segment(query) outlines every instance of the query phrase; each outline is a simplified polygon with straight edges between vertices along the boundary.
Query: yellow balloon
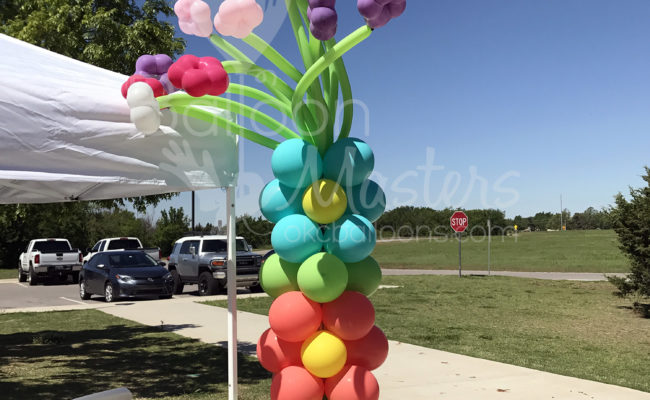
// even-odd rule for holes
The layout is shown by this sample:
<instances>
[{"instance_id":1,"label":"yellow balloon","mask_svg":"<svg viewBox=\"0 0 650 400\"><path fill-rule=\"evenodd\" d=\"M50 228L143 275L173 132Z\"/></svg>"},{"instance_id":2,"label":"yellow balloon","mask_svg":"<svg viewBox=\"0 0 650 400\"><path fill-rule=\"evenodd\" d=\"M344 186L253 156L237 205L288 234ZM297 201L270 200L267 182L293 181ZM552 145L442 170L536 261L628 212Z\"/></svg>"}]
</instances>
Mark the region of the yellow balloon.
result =
<instances>
[{"instance_id":1,"label":"yellow balloon","mask_svg":"<svg viewBox=\"0 0 650 400\"><path fill-rule=\"evenodd\" d=\"M347 358L347 350L343 341L328 331L322 330L316 332L306 339L301 348L301 357L305 368L314 375L321 378L328 378L337 374L345 365Z\"/></svg>"},{"instance_id":2,"label":"yellow balloon","mask_svg":"<svg viewBox=\"0 0 650 400\"><path fill-rule=\"evenodd\" d=\"M315 222L322 224L328 224L333 222L340 218L344 213L347 207L347 197L342 187L332 180L322 179L315 182L307 188L303 195L302 205L306 215Z\"/></svg>"}]
</instances>

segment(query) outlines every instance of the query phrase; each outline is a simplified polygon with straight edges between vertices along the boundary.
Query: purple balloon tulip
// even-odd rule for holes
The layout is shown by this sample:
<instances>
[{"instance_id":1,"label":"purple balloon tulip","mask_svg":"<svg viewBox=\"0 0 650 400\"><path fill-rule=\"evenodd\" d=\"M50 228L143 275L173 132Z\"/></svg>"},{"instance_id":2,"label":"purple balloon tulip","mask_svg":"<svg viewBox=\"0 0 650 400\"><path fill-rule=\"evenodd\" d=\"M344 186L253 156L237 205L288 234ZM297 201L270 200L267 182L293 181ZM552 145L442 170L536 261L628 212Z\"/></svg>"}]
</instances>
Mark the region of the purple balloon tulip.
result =
<instances>
[{"instance_id":1,"label":"purple balloon tulip","mask_svg":"<svg viewBox=\"0 0 650 400\"><path fill-rule=\"evenodd\" d=\"M369 27L373 29L379 28L387 24L390 20L399 16L403 13L406 7L406 0L357 0L357 7L360 13L366 20Z\"/></svg>"},{"instance_id":2,"label":"purple balloon tulip","mask_svg":"<svg viewBox=\"0 0 650 400\"><path fill-rule=\"evenodd\" d=\"M324 41L332 38L336 32L338 19L335 7L335 0L309 0L309 6L307 10L307 16L310 22L310 31L316 39Z\"/></svg>"},{"instance_id":3,"label":"purple balloon tulip","mask_svg":"<svg viewBox=\"0 0 650 400\"><path fill-rule=\"evenodd\" d=\"M165 54L158 54L156 55L144 55L140 56L136 62L136 70L144 72L151 75L161 75L167 72L167 71L173 62L171 58Z\"/></svg>"}]
</instances>

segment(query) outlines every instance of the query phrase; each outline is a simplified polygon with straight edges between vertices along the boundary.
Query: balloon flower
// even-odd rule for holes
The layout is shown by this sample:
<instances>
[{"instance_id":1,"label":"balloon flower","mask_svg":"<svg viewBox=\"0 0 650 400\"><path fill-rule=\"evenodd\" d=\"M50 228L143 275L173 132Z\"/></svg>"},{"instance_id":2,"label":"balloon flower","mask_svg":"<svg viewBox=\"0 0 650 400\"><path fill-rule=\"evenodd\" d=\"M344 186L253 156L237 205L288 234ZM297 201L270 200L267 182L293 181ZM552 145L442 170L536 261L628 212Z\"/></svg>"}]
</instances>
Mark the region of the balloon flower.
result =
<instances>
[{"instance_id":1,"label":"balloon flower","mask_svg":"<svg viewBox=\"0 0 650 400\"><path fill-rule=\"evenodd\" d=\"M338 17L335 8L335 0L309 0L309 6L307 10L307 16L310 23L310 30L315 38L324 41L331 39L336 33Z\"/></svg>"},{"instance_id":2,"label":"balloon flower","mask_svg":"<svg viewBox=\"0 0 650 400\"><path fill-rule=\"evenodd\" d=\"M211 11L208 4L201 0L179 0L174 4L174 9L179 21L179 26L182 31L187 34L203 37L207 37L213 32L211 17Z\"/></svg>"},{"instance_id":3,"label":"balloon flower","mask_svg":"<svg viewBox=\"0 0 650 400\"><path fill-rule=\"evenodd\" d=\"M157 54L155 55L141 55L136 62L136 70L135 74L143 76L147 78L152 78L156 79L160 82L167 93L173 93L178 89L172 85L167 76L167 72L173 61L167 54Z\"/></svg>"},{"instance_id":4,"label":"balloon flower","mask_svg":"<svg viewBox=\"0 0 650 400\"><path fill-rule=\"evenodd\" d=\"M191 97L200 97L206 95L218 96L224 93L227 89L229 85L229 78L220 61L213 57L204 57L200 58L192 55L185 55L180 58L169 68L168 75L170 82L176 87L181 88L187 92Z\"/></svg>"},{"instance_id":5,"label":"balloon flower","mask_svg":"<svg viewBox=\"0 0 650 400\"><path fill-rule=\"evenodd\" d=\"M226 0L220 5L219 10L214 19L214 26L219 33L226 36L232 36L236 38L241 39L251 34L254 28L261 24L263 20L263 10L255 0Z\"/></svg>"},{"instance_id":6,"label":"balloon flower","mask_svg":"<svg viewBox=\"0 0 650 400\"><path fill-rule=\"evenodd\" d=\"M360 13L366 20L369 26L374 29L379 28L387 24L391 19L399 17L404 11L406 7L406 0L358 0L357 7Z\"/></svg>"},{"instance_id":7,"label":"balloon flower","mask_svg":"<svg viewBox=\"0 0 650 400\"><path fill-rule=\"evenodd\" d=\"M152 133L160 124L160 109L167 108L173 112L211 123L273 151L270 168L275 178L266 184L259 197L259 206L264 217L275 224L270 236L275 253L261 266L260 285L273 300L269 312L269 327L257 342L257 354L261 365L272 373L271 400L377 400L379 396L379 386L373 372L388 358L389 344L386 336L375 323L375 310L370 297L378 288L382 277L381 267L371 255L376 243L375 223L386 208L386 194L375 181L369 180L376 164L370 144L351 136L354 102L343 55L371 36L374 29L381 27L404 12L407 0L356 0L362 26L336 41L338 15L335 0L285 0L288 16L300 55L301 65L295 65L252 30L263 22L263 10L255 0L224 0L212 18L208 5L199 0L178 0L174 8L183 32L209 37L210 41L231 59L222 62L212 57L181 56L175 63L162 56L143 56L136 65L137 73L122 89L130 106L132 120L143 133ZM235 44L224 40L220 35L237 37L267 60L258 65ZM196 106L216 107L238 115L237 123ZM185 91L166 94L163 85L165 75L170 84ZM243 76L241 83L230 84L229 73ZM219 35L211 33L210 17ZM250 123L240 125L239 119L248 119ZM259 133L249 126L264 127Z\"/></svg>"}]
</instances>

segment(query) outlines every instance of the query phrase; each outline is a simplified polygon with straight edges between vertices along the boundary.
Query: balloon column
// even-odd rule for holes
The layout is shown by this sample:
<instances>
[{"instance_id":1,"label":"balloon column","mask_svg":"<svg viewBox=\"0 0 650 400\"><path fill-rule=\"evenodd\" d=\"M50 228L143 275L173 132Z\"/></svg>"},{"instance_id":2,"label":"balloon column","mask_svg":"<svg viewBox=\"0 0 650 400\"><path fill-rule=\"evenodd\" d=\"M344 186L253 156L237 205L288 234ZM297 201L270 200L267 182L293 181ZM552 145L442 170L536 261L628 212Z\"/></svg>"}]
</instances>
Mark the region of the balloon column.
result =
<instances>
[{"instance_id":1,"label":"balloon column","mask_svg":"<svg viewBox=\"0 0 650 400\"><path fill-rule=\"evenodd\" d=\"M160 124L160 108L210 122L272 150L271 167L275 178L264 187L259 200L262 214L275 225L270 239L276 253L267 259L260 272L260 284L274 300L269 311L269 327L259 339L257 353L262 366L273 373L270 399L279 400L376 400L379 396L379 386L372 372L384 362L388 353L388 340L375 323L375 311L368 297L378 288L381 278L380 265L370 256L377 240L373 224L385 210L385 195L377 183L369 179L374 167L374 153L364 141L350 137L354 109L351 88L342 56L404 11L407 0L357 0L357 6L363 25L337 42L334 38L339 27L336 0L284 0L304 69L295 66L253 31L263 20L265 10L254 0L224 0L213 18L209 5L201 0L178 0L174 7L182 32L207 38L233 60L222 61L209 57L182 56L174 63L164 55L144 55L138 61L135 74L124 84L123 93L131 109L132 120L145 135L156 132ZM195 106L210 106L224 109L265 126L283 138L281 142ZM287 82L274 71L258 65L221 35L238 38L261 54L292 82ZM272 108L285 119L289 117L295 124L294 130L255 107L220 95L225 93L237 95ZM266 89L230 82L232 73L254 78Z\"/></svg>"}]
</instances>

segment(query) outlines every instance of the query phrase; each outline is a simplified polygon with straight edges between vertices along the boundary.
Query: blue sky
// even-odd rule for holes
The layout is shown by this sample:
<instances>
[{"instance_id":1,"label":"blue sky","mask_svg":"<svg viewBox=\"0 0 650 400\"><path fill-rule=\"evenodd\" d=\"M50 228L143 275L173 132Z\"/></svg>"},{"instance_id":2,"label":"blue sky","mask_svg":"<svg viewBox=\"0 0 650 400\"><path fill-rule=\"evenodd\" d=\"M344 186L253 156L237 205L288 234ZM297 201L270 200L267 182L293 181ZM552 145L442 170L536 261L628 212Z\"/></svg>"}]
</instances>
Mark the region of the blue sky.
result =
<instances>
[{"instance_id":1,"label":"blue sky","mask_svg":"<svg viewBox=\"0 0 650 400\"><path fill-rule=\"evenodd\" d=\"M409 0L405 14L374 33L344 56L355 99L369 111L366 125L362 106L358 108L352 134L370 143L376 155L375 178L384 187L390 208L400 205L503 209L508 217L533 214L538 211L559 211L560 194L567 209L575 213L591 206L599 208L612 204L615 193L643 183L640 177L644 165L650 164L650 40L650 3L646 0L518 0ZM263 184L273 179L270 169L271 150L251 143L242 142L237 214L259 215L256 200ZM288 20L283 20L283 0L257 0L261 4L269 3L266 21L256 31L297 66L301 64ZM213 222L224 218L225 193L220 190L197 192L197 222ZM338 1L339 26L336 38L340 39L363 23L353 1ZM189 41L186 53L223 58L207 39L183 36ZM156 216L161 208L182 206L189 214L190 194L183 194L152 211ZM214 12L220 2L208 0Z\"/></svg>"}]
</instances>

